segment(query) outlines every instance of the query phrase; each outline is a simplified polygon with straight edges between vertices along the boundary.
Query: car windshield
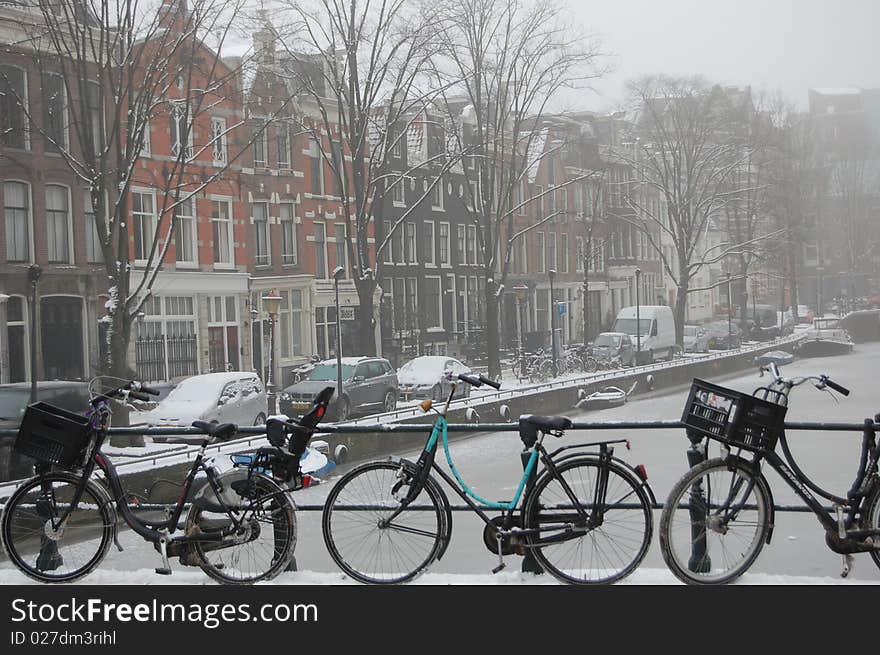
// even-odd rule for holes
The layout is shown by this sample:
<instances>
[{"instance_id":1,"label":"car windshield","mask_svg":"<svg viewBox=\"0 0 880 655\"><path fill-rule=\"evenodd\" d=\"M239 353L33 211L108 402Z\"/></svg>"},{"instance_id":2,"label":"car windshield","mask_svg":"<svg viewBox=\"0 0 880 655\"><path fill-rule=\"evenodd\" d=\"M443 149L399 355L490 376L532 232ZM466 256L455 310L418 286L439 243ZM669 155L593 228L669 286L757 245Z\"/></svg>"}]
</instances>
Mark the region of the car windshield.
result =
<instances>
[{"instance_id":1,"label":"car windshield","mask_svg":"<svg viewBox=\"0 0 880 655\"><path fill-rule=\"evenodd\" d=\"M601 334L597 336L594 342L594 346L609 346L617 348L621 342L621 337L618 335L613 335Z\"/></svg>"},{"instance_id":2,"label":"car windshield","mask_svg":"<svg viewBox=\"0 0 880 655\"><path fill-rule=\"evenodd\" d=\"M621 332L628 334L637 334L636 329L636 318L618 318L614 326L614 331ZM648 319L640 318L639 323L642 335L647 335L650 333L652 320Z\"/></svg>"},{"instance_id":3,"label":"car windshield","mask_svg":"<svg viewBox=\"0 0 880 655\"><path fill-rule=\"evenodd\" d=\"M27 405L30 399L30 389L25 389L19 390L7 390L0 393L0 420L21 419L25 411Z\"/></svg>"},{"instance_id":4,"label":"car windshield","mask_svg":"<svg viewBox=\"0 0 880 655\"><path fill-rule=\"evenodd\" d=\"M319 364L312 370L307 379L311 381L333 381L337 380L337 367L335 363L333 364ZM353 375L354 369L353 365L342 364L341 371L343 380L349 380Z\"/></svg>"}]
</instances>

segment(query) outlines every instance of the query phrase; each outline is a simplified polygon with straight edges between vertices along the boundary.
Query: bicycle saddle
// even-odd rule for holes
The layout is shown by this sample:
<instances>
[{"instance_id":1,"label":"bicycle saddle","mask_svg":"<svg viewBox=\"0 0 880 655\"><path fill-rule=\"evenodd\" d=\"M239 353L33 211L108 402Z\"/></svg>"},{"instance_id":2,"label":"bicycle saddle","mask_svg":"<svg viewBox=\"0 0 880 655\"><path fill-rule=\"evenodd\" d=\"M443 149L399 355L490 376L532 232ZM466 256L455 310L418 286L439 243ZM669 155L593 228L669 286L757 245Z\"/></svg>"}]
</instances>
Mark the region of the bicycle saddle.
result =
<instances>
[{"instance_id":1,"label":"bicycle saddle","mask_svg":"<svg viewBox=\"0 0 880 655\"><path fill-rule=\"evenodd\" d=\"M572 421L568 418L564 416L544 416L528 415L526 416L521 416L519 420L521 426L525 423L543 431L554 430L564 430L572 427Z\"/></svg>"},{"instance_id":2,"label":"bicycle saddle","mask_svg":"<svg viewBox=\"0 0 880 655\"><path fill-rule=\"evenodd\" d=\"M236 425L231 423L221 423L201 421L196 421L192 422L192 426L219 440L230 438L236 433L238 429Z\"/></svg>"}]
</instances>

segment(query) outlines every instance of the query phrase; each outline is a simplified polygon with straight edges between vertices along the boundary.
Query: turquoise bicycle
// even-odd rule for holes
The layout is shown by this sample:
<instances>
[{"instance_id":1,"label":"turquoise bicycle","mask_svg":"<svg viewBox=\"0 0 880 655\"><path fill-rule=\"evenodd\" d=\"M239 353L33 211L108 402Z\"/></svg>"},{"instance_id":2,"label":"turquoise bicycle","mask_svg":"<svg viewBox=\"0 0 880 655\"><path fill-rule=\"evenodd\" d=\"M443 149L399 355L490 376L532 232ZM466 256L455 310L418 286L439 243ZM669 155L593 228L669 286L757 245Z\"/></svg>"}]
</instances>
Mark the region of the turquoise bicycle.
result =
<instances>
[{"instance_id":1,"label":"turquoise bicycle","mask_svg":"<svg viewBox=\"0 0 880 655\"><path fill-rule=\"evenodd\" d=\"M564 416L520 416L519 433L525 447L523 451L524 471L511 501L486 501L469 488L455 467L448 446L446 414L456 386L454 381L444 407L438 411L428 399L421 404L422 410L438 413L426 444L416 463L398 456L357 466L341 478L331 491L323 508L322 531L329 553L338 566L354 579L367 584L393 584L411 581L443 557L452 535L452 511L447 497L432 471L445 481L485 523L484 544L499 558L493 574L505 568L503 555L531 553L540 566L561 581L574 584L603 584L616 582L634 571L646 555L652 536L654 495L648 484L644 466L631 466L614 456L614 444L629 443L621 439L563 446L549 453L543 445L546 434L561 437L573 423ZM459 375L458 380L478 387L485 383L499 389L500 385L487 378ZM436 448L442 442L451 475L435 463Z\"/></svg>"}]
</instances>

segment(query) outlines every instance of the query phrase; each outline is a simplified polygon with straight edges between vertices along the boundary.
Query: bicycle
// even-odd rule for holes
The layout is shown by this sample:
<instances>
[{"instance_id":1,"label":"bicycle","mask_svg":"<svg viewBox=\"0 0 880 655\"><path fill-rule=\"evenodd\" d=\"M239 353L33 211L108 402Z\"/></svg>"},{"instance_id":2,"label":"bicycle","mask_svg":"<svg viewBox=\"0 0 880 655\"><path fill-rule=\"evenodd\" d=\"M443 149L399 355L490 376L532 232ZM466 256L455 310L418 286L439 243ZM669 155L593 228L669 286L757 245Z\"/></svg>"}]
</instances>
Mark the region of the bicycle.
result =
<instances>
[{"instance_id":1,"label":"bicycle","mask_svg":"<svg viewBox=\"0 0 880 655\"><path fill-rule=\"evenodd\" d=\"M704 460L686 473L671 490L659 520L659 542L666 565L679 580L691 584L725 584L737 579L755 562L764 545L770 543L775 524L773 498L770 485L761 470L764 461L779 474L814 513L825 530L827 547L844 556L843 578L850 573L854 553L868 552L880 568L880 480L877 475L878 449L874 435L878 427L874 420L866 419L859 465L852 485L845 498L823 490L800 469L792 455L783 428L791 389L811 381L819 390L830 389L847 396L850 392L824 375L795 378L783 378L775 361L760 368L772 376L772 382L749 395L695 379L682 418L695 446L705 438L722 442L722 456ZM818 497L831 501L831 511L822 506ZM777 442L781 444L784 459L775 452ZM699 448L705 454L708 441Z\"/></svg>"},{"instance_id":2,"label":"bicycle","mask_svg":"<svg viewBox=\"0 0 880 655\"><path fill-rule=\"evenodd\" d=\"M35 476L21 484L7 500L0 518L0 539L11 562L27 576L42 582L71 582L85 576L100 564L112 543L122 552L117 533L117 510L132 531L154 545L162 560L162 566L155 569L158 574L172 574L168 556L177 556L184 565L198 566L210 577L222 583L245 584L271 579L284 570L293 554L296 541L295 507L285 488L251 466L246 472L238 468L220 474L205 452L209 443L229 438L237 432L236 424L195 421L193 425L205 434L176 503L166 510L163 520L138 517L130 504L114 464L101 449L111 422L111 401L145 400L158 393L139 382L101 376L89 382L90 404L84 416L38 401L27 408L14 448L35 459ZM198 473L204 473L207 483L194 496L182 526L179 522ZM311 412L315 423L324 414L329 397ZM98 392L94 386L112 380L111 388ZM275 469L281 463L263 457L260 461ZM192 444L191 437L168 441ZM92 476L102 472L103 484Z\"/></svg>"},{"instance_id":3,"label":"bicycle","mask_svg":"<svg viewBox=\"0 0 880 655\"><path fill-rule=\"evenodd\" d=\"M563 446L549 453L542 445L547 434L560 438L573 423L564 416L520 416L519 425L524 471L511 501L488 502L471 490L455 468L448 446L446 414L456 385L452 376L452 391L440 411L428 399L421 404L422 411L436 411L437 418L417 462L397 457L361 464L340 478L324 503L321 532L332 559L349 577L366 584L395 584L411 581L443 557L452 535L452 515L448 498L433 473L440 477L485 524L483 539L488 549L499 556L493 574L505 568L504 555L532 553L539 565L560 581L576 584L610 583L622 579L637 567L647 552L653 529L653 496L644 466L631 467L614 455L614 444L629 442L621 439ZM487 384L497 389L501 386L484 376L457 375L458 380L477 387ZM441 441L452 475L440 468L434 457ZM485 510L501 510L501 514L491 518Z\"/></svg>"}]
</instances>

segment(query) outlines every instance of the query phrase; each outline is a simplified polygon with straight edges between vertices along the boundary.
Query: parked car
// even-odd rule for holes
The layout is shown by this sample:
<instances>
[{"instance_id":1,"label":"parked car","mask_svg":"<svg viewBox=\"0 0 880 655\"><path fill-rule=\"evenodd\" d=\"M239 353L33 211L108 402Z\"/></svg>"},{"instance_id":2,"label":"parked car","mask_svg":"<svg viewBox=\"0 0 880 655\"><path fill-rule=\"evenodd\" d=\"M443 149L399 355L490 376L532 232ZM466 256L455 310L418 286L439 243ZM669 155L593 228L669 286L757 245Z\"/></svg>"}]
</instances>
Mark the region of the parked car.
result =
<instances>
[{"instance_id":1,"label":"parked car","mask_svg":"<svg viewBox=\"0 0 880 655\"><path fill-rule=\"evenodd\" d=\"M471 369L460 361L454 358L445 356L419 356L407 362L397 370L398 387L400 398L406 400L418 398L429 398L435 401L445 400L449 394L452 381L446 373L451 373L453 378L458 375L471 373ZM468 397L471 386L467 384L457 384L455 397Z\"/></svg>"},{"instance_id":2,"label":"parked car","mask_svg":"<svg viewBox=\"0 0 880 655\"><path fill-rule=\"evenodd\" d=\"M268 403L264 384L255 372L233 371L192 376L181 381L174 388L155 408L146 413L145 419L148 426L190 426L194 420L226 422L249 426L264 424L268 413ZM165 441L168 437L157 435L152 438L157 442Z\"/></svg>"},{"instance_id":3,"label":"parked car","mask_svg":"<svg viewBox=\"0 0 880 655\"><path fill-rule=\"evenodd\" d=\"M623 307L617 315L614 326L613 331L629 334L640 352L638 363L650 363L658 359L672 360L676 352L676 339L675 324L671 307L662 305L644 305L640 306ZM637 329L637 315L639 325Z\"/></svg>"},{"instance_id":4,"label":"parked car","mask_svg":"<svg viewBox=\"0 0 880 655\"><path fill-rule=\"evenodd\" d=\"M398 396L398 382L396 373L388 360L380 357L344 357L341 361L342 393L340 398L334 393L327 411L338 421L346 420L352 416L373 412L394 411ZM311 406L311 401L319 390L337 381L337 359L328 359L318 363L305 379L285 388L280 395L279 410L290 417L302 416Z\"/></svg>"},{"instance_id":5,"label":"parked car","mask_svg":"<svg viewBox=\"0 0 880 655\"><path fill-rule=\"evenodd\" d=\"M695 325L685 325L683 328L683 348L685 352L703 353L708 352L710 337L703 326Z\"/></svg>"},{"instance_id":6,"label":"parked car","mask_svg":"<svg viewBox=\"0 0 880 655\"><path fill-rule=\"evenodd\" d=\"M590 350L590 355L597 359L609 361L618 360L622 366L632 366L635 362L635 358L636 348L633 340L629 334L617 332L604 332L597 335L593 341Z\"/></svg>"},{"instance_id":7,"label":"parked car","mask_svg":"<svg viewBox=\"0 0 880 655\"><path fill-rule=\"evenodd\" d=\"M705 325L703 327L709 337L708 347L711 349L724 349L738 348L742 345L743 335L742 331L735 321L729 322L725 319L712 322Z\"/></svg>"},{"instance_id":8,"label":"parked car","mask_svg":"<svg viewBox=\"0 0 880 655\"><path fill-rule=\"evenodd\" d=\"M37 381L35 402L45 402L75 413L84 413L88 407L89 395L87 382L75 381ZM0 384L0 429L18 429L30 400L31 386L30 382ZM0 481L20 479L33 473L33 460L18 454L13 448L15 437L0 437Z\"/></svg>"}]
</instances>

